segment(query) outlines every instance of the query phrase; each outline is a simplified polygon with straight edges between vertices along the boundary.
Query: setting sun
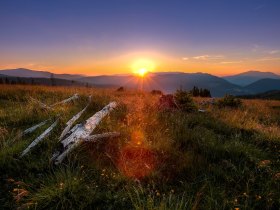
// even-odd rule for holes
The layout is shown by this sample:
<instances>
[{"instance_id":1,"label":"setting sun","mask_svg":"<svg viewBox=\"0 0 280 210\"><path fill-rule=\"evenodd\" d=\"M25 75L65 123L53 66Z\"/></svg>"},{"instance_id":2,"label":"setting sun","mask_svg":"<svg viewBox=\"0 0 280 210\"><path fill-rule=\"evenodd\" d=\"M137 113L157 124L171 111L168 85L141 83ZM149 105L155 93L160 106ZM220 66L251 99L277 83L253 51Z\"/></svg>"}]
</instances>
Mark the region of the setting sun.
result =
<instances>
[{"instance_id":1,"label":"setting sun","mask_svg":"<svg viewBox=\"0 0 280 210\"><path fill-rule=\"evenodd\" d=\"M155 68L155 63L152 61L148 59L139 59L135 61L132 65L132 69L134 74L138 76L143 77L148 73L153 71Z\"/></svg>"},{"instance_id":2,"label":"setting sun","mask_svg":"<svg viewBox=\"0 0 280 210\"><path fill-rule=\"evenodd\" d=\"M135 71L135 75L136 74L141 77L144 77L148 72L149 71L145 68L140 68L142 69L137 69L139 70Z\"/></svg>"}]
</instances>

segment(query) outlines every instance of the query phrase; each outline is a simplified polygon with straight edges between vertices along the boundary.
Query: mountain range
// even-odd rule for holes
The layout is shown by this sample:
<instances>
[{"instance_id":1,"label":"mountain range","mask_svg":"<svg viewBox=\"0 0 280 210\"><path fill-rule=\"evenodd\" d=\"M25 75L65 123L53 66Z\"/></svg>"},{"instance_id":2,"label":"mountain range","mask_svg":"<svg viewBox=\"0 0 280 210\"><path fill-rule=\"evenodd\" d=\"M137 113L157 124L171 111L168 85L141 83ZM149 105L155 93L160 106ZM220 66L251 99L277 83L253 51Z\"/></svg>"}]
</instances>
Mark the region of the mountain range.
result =
<instances>
[{"instance_id":1,"label":"mountain range","mask_svg":"<svg viewBox=\"0 0 280 210\"><path fill-rule=\"evenodd\" d=\"M242 86L246 86L251 84L261 79L280 79L280 75L278 75L274 73L268 72L252 71L249 71L235 75L223 77L226 80L231 83Z\"/></svg>"},{"instance_id":2,"label":"mountain range","mask_svg":"<svg viewBox=\"0 0 280 210\"><path fill-rule=\"evenodd\" d=\"M122 75L96 76L89 76L74 74L56 74L45 71L38 71L20 68L21 69L0 70L0 78L8 77L11 79L25 81L25 83L30 83L35 81L35 84L51 84L54 80L56 85L87 85L98 87L118 87L122 86L126 88L133 89L143 88L144 90L149 91L155 89L161 90L166 93L171 93L180 88L188 90L196 86L200 88L204 88L209 89L213 97L219 97L226 94L243 95L255 94L273 90L280 90L280 75L269 72L249 71L236 75L224 77L220 77L204 73L192 73L170 72L158 72L150 73L143 79L131 74Z\"/></svg>"}]
</instances>

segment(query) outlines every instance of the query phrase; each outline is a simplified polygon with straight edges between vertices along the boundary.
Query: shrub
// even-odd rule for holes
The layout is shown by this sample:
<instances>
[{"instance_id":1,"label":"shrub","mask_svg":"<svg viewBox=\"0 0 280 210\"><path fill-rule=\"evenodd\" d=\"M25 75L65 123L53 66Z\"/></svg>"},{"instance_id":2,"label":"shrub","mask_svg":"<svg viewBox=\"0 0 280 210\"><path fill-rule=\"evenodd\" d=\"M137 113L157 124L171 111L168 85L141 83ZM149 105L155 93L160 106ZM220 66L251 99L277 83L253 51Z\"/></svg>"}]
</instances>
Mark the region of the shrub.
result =
<instances>
[{"instance_id":1,"label":"shrub","mask_svg":"<svg viewBox=\"0 0 280 210\"><path fill-rule=\"evenodd\" d=\"M152 89L151 94L156 95L163 95L162 91L160 90L153 90Z\"/></svg>"},{"instance_id":2,"label":"shrub","mask_svg":"<svg viewBox=\"0 0 280 210\"><path fill-rule=\"evenodd\" d=\"M177 90L174 96L175 101L178 107L183 111L190 112L196 110L196 107L192 98L188 92L183 90Z\"/></svg>"},{"instance_id":3,"label":"shrub","mask_svg":"<svg viewBox=\"0 0 280 210\"><path fill-rule=\"evenodd\" d=\"M235 97L236 96L229 95L225 95L225 96L217 101L217 104L220 108L225 107L229 107L236 108L240 107L242 103L240 99Z\"/></svg>"},{"instance_id":4,"label":"shrub","mask_svg":"<svg viewBox=\"0 0 280 210\"><path fill-rule=\"evenodd\" d=\"M120 92L124 91L124 87L120 86L122 87L120 87L115 91L120 91Z\"/></svg>"}]
</instances>

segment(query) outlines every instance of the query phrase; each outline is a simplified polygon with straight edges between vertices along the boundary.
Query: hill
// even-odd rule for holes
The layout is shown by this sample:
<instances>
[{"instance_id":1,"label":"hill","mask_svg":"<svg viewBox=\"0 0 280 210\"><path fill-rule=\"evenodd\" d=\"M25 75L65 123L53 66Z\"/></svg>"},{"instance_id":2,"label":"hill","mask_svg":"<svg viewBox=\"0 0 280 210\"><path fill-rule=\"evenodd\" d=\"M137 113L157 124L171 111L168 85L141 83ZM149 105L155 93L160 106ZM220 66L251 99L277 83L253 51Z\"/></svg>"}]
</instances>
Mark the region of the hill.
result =
<instances>
[{"instance_id":1,"label":"hill","mask_svg":"<svg viewBox=\"0 0 280 210\"><path fill-rule=\"evenodd\" d=\"M269 72L252 71L249 71L239 74L236 75L223 77L223 78L232 83L238 85L242 86L246 86L259 80L262 79L270 78L271 79L280 79L280 75L279 75Z\"/></svg>"},{"instance_id":2,"label":"hill","mask_svg":"<svg viewBox=\"0 0 280 210\"><path fill-rule=\"evenodd\" d=\"M261 93L266 92L272 90L280 90L280 79L261 79L249 85L244 87L246 90L252 93Z\"/></svg>"},{"instance_id":3,"label":"hill","mask_svg":"<svg viewBox=\"0 0 280 210\"><path fill-rule=\"evenodd\" d=\"M209 89L213 97L220 97L226 94L239 95L245 95L265 92L271 90L275 90L279 89L279 83L277 79L258 79L262 77L278 77L278 75L267 72L258 72L254 71L246 72L240 75L236 75L235 80L242 82L245 78L247 82L258 80L249 85L241 87L228 81L226 79L209 74L203 73L193 73L171 72L160 72L150 73L143 79L131 74L117 75L89 76L65 74L52 74L51 72L43 71L38 71L26 69L14 69L10 70L0 70L1 77L7 77L7 74L15 82L20 79L23 83L32 84L41 84L50 85L52 81L55 81L56 85L70 85L74 84L83 86L89 84L92 86L101 87L112 87L116 88L122 86L129 89L142 89L148 91L156 89L160 90L166 93L172 93L180 88L188 90L192 89L194 85L200 88ZM51 76L53 80L50 80Z\"/></svg>"},{"instance_id":4,"label":"hill","mask_svg":"<svg viewBox=\"0 0 280 210\"><path fill-rule=\"evenodd\" d=\"M3 75L0 74L0 84L23 84L41 85L56 86L87 86L88 84L78 81L62 79L54 78L42 78L34 77L36 78L24 77L18 77ZM93 86L92 84L91 86Z\"/></svg>"},{"instance_id":5,"label":"hill","mask_svg":"<svg viewBox=\"0 0 280 210\"><path fill-rule=\"evenodd\" d=\"M20 68L16 69L12 69L0 70L0 74L10 76L16 77L35 78L49 78L53 77L59 79L75 80L79 78L83 77L83 75L67 74L54 74L50 72L46 71L32 70L23 68Z\"/></svg>"},{"instance_id":6,"label":"hill","mask_svg":"<svg viewBox=\"0 0 280 210\"><path fill-rule=\"evenodd\" d=\"M200 88L205 88L210 90L212 95L216 97L221 96L227 93L230 94L243 94L247 93L243 89L236 85L230 83L223 79L209 74L201 73L177 73L166 72L164 73L152 73L148 74L142 82L142 79L131 75L119 76L121 75L103 76L83 77L78 81L87 82L91 84L117 86L123 86L127 88L131 88L136 89L140 87L143 81L143 86L144 90L151 91L149 90L158 89L163 91L166 93L171 93L175 91L180 88L184 89L189 90L193 88L193 86L197 86Z\"/></svg>"}]
</instances>

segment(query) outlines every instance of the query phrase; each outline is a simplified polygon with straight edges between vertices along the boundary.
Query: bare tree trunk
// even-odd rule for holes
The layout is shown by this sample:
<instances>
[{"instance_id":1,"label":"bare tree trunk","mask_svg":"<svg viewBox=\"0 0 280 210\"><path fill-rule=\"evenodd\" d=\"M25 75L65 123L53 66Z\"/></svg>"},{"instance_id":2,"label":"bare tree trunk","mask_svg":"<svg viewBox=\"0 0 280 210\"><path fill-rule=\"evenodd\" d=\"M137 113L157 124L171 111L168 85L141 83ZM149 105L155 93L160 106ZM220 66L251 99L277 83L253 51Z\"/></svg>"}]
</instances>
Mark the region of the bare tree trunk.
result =
<instances>
[{"instance_id":1,"label":"bare tree trunk","mask_svg":"<svg viewBox=\"0 0 280 210\"><path fill-rule=\"evenodd\" d=\"M86 139L79 139L74 143L69 145L65 151L59 155L55 154L54 155L55 159L56 157L55 163L56 165L60 164L69 153L77 147L83 142L88 142L97 141L101 139L108 138L112 138L120 136L120 133L118 132L107 132L109 133L99 134L94 135L84 138Z\"/></svg>"},{"instance_id":2,"label":"bare tree trunk","mask_svg":"<svg viewBox=\"0 0 280 210\"><path fill-rule=\"evenodd\" d=\"M31 133L37 129L38 128L46 124L50 119L48 119L44 121L39 123L40 124L37 124L23 131L22 135L27 135L25 134Z\"/></svg>"},{"instance_id":3,"label":"bare tree trunk","mask_svg":"<svg viewBox=\"0 0 280 210\"><path fill-rule=\"evenodd\" d=\"M75 123L75 121L79 119L81 116L86 110L90 104L91 99L91 95L89 98L89 102L86 107L77 114L70 119L66 124L67 125L63 131L62 132L59 138L59 141L61 141L69 131L74 123Z\"/></svg>"},{"instance_id":4,"label":"bare tree trunk","mask_svg":"<svg viewBox=\"0 0 280 210\"><path fill-rule=\"evenodd\" d=\"M38 137L21 153L20 157L22 157L28 153L31 149L31 148L35 146L40 142L46 137L48 136L53 129L58 123L59 119L58 119L47 129Z\"/></svg>"},{"instance_id":5,"label":"bare tree trunk","mask_svg":"<svg viewBox=\"0 0 280 210\"><path fill-rule=\"evenodd\" d=\"M77 93L75 94L71 97L59 102L55 103L49 106L52 107L53 107L60 104L65 104L71 101L73 101L79 98L79 96Z\"/></svg>"},{"instance_id":6,"label":"bare tree trunk","mask_svg":"<svg viewBox=\"0 0 280 210\"><path fill-rule=\"evenodd\" d=\"M67 154L80 144L83 139L87 138L106 115L107 115L117 106L117 102L111 102L100 111L96 113L85 122L85 124L81 125L77 125L75 129L68 137L62 141L61 142L64 148L64 151L56 158L55 163L56 164L57 164L61 163L64 158L65 158Z\"/></svg>"}]
</instances>

